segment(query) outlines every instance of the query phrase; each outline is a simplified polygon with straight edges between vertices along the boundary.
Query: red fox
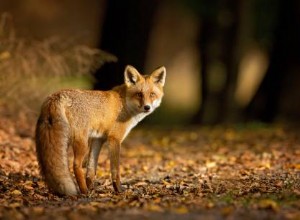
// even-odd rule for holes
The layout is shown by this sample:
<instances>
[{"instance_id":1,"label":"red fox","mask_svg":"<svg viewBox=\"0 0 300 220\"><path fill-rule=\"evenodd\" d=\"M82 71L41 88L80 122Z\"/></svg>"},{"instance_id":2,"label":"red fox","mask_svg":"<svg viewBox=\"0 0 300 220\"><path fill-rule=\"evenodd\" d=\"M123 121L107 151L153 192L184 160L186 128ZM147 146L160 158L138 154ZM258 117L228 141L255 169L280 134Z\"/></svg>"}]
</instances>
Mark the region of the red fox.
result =
<instances>
[{"instance_id":1,"label":"red fox","mask_svg":"<svg viewBox=\"0 0 300 220\"><path fill-rule=\"evenodd\" d=\"M99 154L102 146L108 146L110 154L110 164L112 184L115 191L119 193L123 191L120 180L119 161L120 147L122 142L132 128L146 116L153 112L160 105L163 95L163 88L165 83L166 73L165 67L158 68L149 75L142 75L132 66L128 65L125 69L124 74L124 84L116 87L108 91L74 90L63 90L50 95L43 104L36 128L36 146L37 156L41 172L49 188L55 193L61 195L70 195L87 194L92 187L96 172ZM74 161L73 165L76 181L73 180L71 173L69 169L67 150L69 146L72 146L74 154ZM86 174L84 173L83 162L87 158L87 167Z\"/></svg>"}]
</instances>

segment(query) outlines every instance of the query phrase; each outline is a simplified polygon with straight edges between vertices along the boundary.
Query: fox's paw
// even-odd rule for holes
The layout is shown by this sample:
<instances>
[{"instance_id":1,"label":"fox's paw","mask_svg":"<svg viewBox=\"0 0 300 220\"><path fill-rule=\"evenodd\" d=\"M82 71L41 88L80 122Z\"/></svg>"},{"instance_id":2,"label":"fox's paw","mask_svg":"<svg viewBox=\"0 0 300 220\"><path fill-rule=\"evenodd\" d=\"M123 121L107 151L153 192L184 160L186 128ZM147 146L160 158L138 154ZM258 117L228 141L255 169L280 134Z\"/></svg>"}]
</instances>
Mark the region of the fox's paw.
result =
<instances>
[{"instance_id":1,"label":"fox's paw","mask_svg":"<svg viewBox=\"0 0 300 220\"><path fill-rule=\"evenodd\" d=\"M121 193L125 191L125 188L120 185L122 184L115 182L117 181L113 181L113 187L116 193Z\"/></svg>"},{"instance_id":2,"label":"fox's paw","mask_svg":"<svg viewBox=\"0 0 300 220\"><path fill-rule=\"evenodd\" d=\"M86 180L87 188L90 190L94 188L94 181L91 177L87 177Z\"/></svg>"}]
</instances>

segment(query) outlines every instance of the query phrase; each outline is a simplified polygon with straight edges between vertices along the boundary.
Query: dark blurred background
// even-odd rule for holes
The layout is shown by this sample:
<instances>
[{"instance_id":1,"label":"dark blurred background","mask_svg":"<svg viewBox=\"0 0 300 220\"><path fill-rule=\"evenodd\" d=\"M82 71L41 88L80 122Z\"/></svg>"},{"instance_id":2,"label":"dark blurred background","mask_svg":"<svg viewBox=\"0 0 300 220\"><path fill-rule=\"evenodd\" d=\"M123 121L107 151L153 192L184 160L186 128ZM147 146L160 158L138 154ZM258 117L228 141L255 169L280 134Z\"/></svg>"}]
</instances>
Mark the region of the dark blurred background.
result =
<instances>
[{"instance_id":1,"label":"dark blurred background","mask_svg":"<svg viewBox=\"0 0 300 220\"><path fill-rule=\"evenodd\" d=\"M163 104L149 122L174 124L181 123L199 123L203 124L240 123L251 121L256 121L269 123L276 122L299 123L300 117L300 1L296 0L130 0L126 1L105 0L0 0L0 13L8 12L13 18L15 29L19 36L40 40L53 36L58 36L62 39L73 39L90 47L96 47L115 55L119 61L107 63L93 73L96 79L91 87L97 89L108 89L123 81L123 70L126 64L134 65L141 73L149 73L155 68L162 65L167 67L167 79Z\"/></svg>"}]
</instances>

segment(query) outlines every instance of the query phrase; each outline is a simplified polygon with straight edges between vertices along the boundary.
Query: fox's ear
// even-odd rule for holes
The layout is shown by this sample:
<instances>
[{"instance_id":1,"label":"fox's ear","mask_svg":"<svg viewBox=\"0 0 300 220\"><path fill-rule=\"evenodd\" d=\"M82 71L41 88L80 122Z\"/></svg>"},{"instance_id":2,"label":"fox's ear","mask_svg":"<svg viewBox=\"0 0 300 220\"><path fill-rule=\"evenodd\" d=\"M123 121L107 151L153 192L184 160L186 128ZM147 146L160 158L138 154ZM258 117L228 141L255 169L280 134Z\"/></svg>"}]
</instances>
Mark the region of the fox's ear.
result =
<instances>
[{"instance_id":1,"label":"fox's ear","mask_svg":"<svg viewBox=\"0 0 300 220\"><path fill-rule=\"evenodd\" d=\"M162 86L164 86L166 77L166 68L163 66L158 68L152 72L151 77L153 81L154 82Z\"/></svg>"},{"instance_id":2,"label":"fox's ear","mask_svg":"<svg viewBox=\"0 0 300 220\"><path fill-rule=\"evenodd\" d=\"M124 72L124 80L127 87L133 86L134 85L140 80L142 76L140 74L133 66L129 65L127 65Z\"/></svg>"}]
</instances>

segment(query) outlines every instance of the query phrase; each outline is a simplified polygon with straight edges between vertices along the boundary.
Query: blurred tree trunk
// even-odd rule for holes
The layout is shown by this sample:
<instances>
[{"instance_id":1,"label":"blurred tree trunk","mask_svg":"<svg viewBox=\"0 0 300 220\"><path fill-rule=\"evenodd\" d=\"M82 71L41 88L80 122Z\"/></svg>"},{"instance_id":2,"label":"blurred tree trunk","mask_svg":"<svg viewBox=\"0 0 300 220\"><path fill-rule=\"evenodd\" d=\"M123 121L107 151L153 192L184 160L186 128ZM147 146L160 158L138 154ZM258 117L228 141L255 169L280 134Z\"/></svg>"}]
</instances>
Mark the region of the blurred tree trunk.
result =
<instances>
[{"instance_id":1,"label":"blurred tree trunk","mask_svg":"<svg viewBox=\"0 0 300 220\"><path fill-rule=\"evenodd\" d=\"M201 69L200 77L202 100L201 106L193 119L193 123L215 124L229 121L233 119L232 115L235 115L237 107L234 102L234 94L236 86L239 60L237 58L237 40L240 16L239 11L241 3L233 0L222 0L214 2L218 4L213 5L215 14L210 16L200 16L201 22L199 41L199 45ZM219 88L216 89L212 88L212 84L214 84L212 74L219 74ZM220 73L214 73L211 71L219 71L214 68L215 63L220 63Z\"/></svg>"},{"instance_id":2,"label":"blurred tree trunk","mask_svg":"<svg viewBox=\"0 0 300 220\"><path fill-rule=\"evenodd\" d=\"M299 30L300 26L299 5L300 7L299 1L295 0L281 0L279 7L279 18L277 26L275 30L273 46L271 50L270 59L270 63L265 76L256 94L246 110L247 118L251 120L259 120L265 122L273 122L278 114L280 101L289 97L282 97L283 90L288 89L289 85L284 82L291 77L295 67L299 70L300 54L300 34ZM293 96L293 94L288 94L289 96ZM299 102L299 100L295 100L293 101ZM298 90L293 92L298 92Z\"/></svg>"},{"instance_id":3,"label":"blurred tree trunk","mask_svg":"<svg viewBox=\"0 0 300 220\"><path fill-rule=\"evenodd\" d=\"M201 106L198 111L194 117L192 121L194 123L204 123L208 122L204 119L207 119L207 113L210 109L209 103L210 97L209 86L208 77L209 59L210 61L209 54L209 46L212 35L213 22L209 19L205 18L203 18L201 23L199 41L199 45L198 45L200 52L200 61L201 65L199 81L200 81L200 88L199 95L201 94L202 95L202 99Z\"/></svg>"},{"instance_id":4,"label":"blurred tree trunk","mask_svg":"<svg viewBox=\"0 0 300 220\"><path fill-rule=\"evenodd\" d=\"M126 65L130 64L136 67L138 70L143 71L147 49L149 34L151 30L154 15L159 2L159 0L145 1L147 0L130 0L126 1L108 0L105 19L103 26L101 39L100 48L115 55L118 59L118 63L106 63L96 72L95 76L97 80L94 86L95 89L107 90L116 85L123 83L123 72Z\"/></svg>"},{"instance_id":5,"label":"blurred tree trunk","mask_svg":"<svg viewBox=\"0 0 300 220\"><path fill-rule=\"evenodd\" d=\"M242 1L228 0L222 1L224 10L222 13L228 13L228 21L224 21L223 28L223 37L221 43L221 59L224 64L226 75L224 87L223 91L221 91L218 98L219 104L217 107L219 109L219 113L217 117L217 122L233 122L237 119L238 115L238 109L235 100L235 92L237 84L238 70L240 60L238 54L238 47L240 47L238 40L238 34L241 17L240 13Z\"/></svg>"}]
</instances>

